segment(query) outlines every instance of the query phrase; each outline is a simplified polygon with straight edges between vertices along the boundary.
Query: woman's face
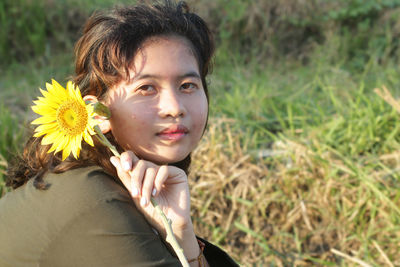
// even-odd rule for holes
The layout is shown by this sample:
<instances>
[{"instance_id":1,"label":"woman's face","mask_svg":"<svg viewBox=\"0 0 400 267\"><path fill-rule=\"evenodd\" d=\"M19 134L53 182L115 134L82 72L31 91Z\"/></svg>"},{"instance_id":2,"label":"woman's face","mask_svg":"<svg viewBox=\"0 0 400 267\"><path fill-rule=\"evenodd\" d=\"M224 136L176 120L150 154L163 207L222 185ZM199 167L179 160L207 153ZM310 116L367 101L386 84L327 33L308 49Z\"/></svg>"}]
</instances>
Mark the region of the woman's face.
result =
<instances>
[{"instance_id":1,"label":"woman's face","mask_svg":"<svg viewBox=\"0 0 400 267\"><path fill-rule=\"evenodd\" d=\"M112 114L110 121L110 128L118 143L126 150L131 150L140 158L160 164L173 163L183 160L195 147L200 139L204 130L208 113L208 105L201 79L197 61L188 40L182 37L172 36L161 36L152 38L145 42L134 58L133 67L130 71L131 79L118 84L109 91L105 102L109 107Z\"/></svg>"}]
</instances>

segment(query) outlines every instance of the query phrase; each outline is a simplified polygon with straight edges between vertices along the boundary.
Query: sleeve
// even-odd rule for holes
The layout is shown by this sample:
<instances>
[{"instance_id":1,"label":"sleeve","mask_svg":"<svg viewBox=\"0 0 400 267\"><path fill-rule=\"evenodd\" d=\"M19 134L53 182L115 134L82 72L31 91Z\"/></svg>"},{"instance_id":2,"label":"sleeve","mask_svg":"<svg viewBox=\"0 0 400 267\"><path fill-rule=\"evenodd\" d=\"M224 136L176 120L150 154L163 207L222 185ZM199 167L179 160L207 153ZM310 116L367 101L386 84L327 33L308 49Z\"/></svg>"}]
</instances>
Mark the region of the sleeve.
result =
<instances>
[{"instance_id":1,"label":"sleeve","mask_svg":"<svg viewBox=\"0 0 400 267\"><path fill-rule=\"evenodd\" d=\"M133 202L116 199L109 200L97 203L91 207L86 209L72 219L60 232L55 239L51 241L48 249L43 254L40 266L97 266L95 267L110 266L116 267L123 266L180 266L178 259L173 257L161 239L153 230L133 204Z\"/></svg>"},{"instance_id":2,"label":"sleeve","mask_svg":"<svg viewBox=\"0 0 400 267\"><path fill-rule=\"evenodd\" d=\"M236 266L234 267L239 266L227 253L218 247L203 239L199 237L196 237L205 244L205 247L203 253L208 262L210 266L211 267L218 266L231 267Z\"/></svg>"}]
</instances>

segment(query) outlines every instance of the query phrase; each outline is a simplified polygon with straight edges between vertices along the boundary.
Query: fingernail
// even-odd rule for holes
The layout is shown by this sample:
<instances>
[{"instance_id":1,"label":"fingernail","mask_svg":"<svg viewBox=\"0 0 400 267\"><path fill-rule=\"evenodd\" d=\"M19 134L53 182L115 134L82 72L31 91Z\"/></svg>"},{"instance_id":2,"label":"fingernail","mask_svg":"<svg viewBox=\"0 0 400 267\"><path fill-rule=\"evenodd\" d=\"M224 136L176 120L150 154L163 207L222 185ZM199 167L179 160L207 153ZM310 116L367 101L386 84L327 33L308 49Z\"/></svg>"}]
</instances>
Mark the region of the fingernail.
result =
<instances>
[{"instance_id":1,"label":"fingernail","mask_svg":"<svg viewBox=\"0 0 400 267\"><path fill-rule=\"evenodd\" d=\"M131 165L130 162L125 161L125 162L122 163L122 166L125 171L129 171L131 169Z\"/></svg>"},{"instance_id":2,"label":"fingernail","mask_svg":"<svg viewBox=\"0 0 400 267\"><path fill-rule=\"evenodd\" d=\"M111 156L110 161L114 167L117 167L117 161L113 156L112 158Z\"/></svg>"},{"instance_id":3,"label":"fingernail","mask_svg":"<svg viewBox=\"0 0 400 267\"><path fill-rule=\"evenodd\" d=\"M132 196L136 197L139 193L138 189L135 187L133 187L132 190L131 195L132 193Z\"/></svg>"},{"instance_id":4,"label":"fingernail","mask_svg":"<svg viewBox=\"0 0 400 267\"><path fill-rule=\"evenodd\" d=\"M155 196L157 192L156 188L153 188L152 192L152 196Z\"/></svg>"},{"instance_id":5,"label":"fingernail","mask_svg":"<svg viewBox=\"0 0 400 267\"><path fill-rule=\"evenodd\" d=\"M144 206L147 204L147 199L144 197L142 197L140 201L140 203L143 207Z\"/></svg>"}]
</instances>

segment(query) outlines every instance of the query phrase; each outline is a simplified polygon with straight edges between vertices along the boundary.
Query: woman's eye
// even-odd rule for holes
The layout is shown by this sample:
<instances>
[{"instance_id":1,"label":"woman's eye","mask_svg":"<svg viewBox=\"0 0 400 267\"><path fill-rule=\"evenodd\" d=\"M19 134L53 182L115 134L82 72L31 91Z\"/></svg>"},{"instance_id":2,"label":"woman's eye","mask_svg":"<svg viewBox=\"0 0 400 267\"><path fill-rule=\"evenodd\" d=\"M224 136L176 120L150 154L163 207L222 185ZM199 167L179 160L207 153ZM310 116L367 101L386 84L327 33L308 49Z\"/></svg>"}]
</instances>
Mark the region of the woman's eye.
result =
<instances>
[{"instance_id":1,"label":"woman's eye","mask_svg":"<svg viewBox=\"0 0 400 267\"><path fill-rule=\"evenodd\" d=\"M136 90L145 95L146 95L154 93L156 90L154 86L150 85L145 85L141 86Z\"/></svg>"},{"instance_id":2,"label":"woman's eye","mask_svg":"<svg viewBox=\"0 0 400 267\"><path fill-rule=\"evenodd\" d=\"M185 91L192 91L198 88L196 84L192 83L185 83L181 85L181 88Z\"/></svg>"}]
</instances>

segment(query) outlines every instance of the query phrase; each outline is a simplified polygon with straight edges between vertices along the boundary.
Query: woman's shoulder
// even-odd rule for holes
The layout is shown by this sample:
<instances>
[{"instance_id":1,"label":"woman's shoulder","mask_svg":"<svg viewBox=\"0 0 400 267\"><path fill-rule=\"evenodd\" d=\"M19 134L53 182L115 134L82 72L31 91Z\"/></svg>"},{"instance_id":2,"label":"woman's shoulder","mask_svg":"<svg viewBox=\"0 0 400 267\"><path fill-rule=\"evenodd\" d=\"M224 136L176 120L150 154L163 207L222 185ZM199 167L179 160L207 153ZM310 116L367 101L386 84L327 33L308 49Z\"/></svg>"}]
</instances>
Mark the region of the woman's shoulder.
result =
<instances>
[{"instance_id":1,"label":"woman's shoulder","mask_svg":"<svg viewBox=\"0 0 400 267\"><path fill-rule=\"evenodd\" d=\"M13 224L19 227L24 227L24 223L31 224L33 220L39 225L47 226L52 225L62 225L57 222L66 222L87 210L105 203L115 200L123 202L131 203L129 194L125 188L114 178L106 173L99 167L91 167L79 168L60 173L46 173L42 179L48 184L48 189L44 190L40 190L35 187L32 179L22 186L8 193L0 199L0 222L9 224Z\"/></svg>"},{"instance_id":2,"label":"woman's shoulder","mask_svg":"<svg viewBox=\"0 0 400 267\"><path fill-rule=\"evenodd\" d=\"M61 208L66 209L83 209L88 206L113 199L118 199L122 201L130 201L129 194L120 182L110 175L106 173L103 169L97 166L86 167L69 170L62 173L55 173L47 172L43 177L44 182L48 185L47 189L43 190L35 188L33 179L29 180L26 184L6 194L0 201L0 208L7 203L7 205L40 206L35 208L36 211L40 211L42 206L43 209Z\"/></svg>"},{"instance_id":3,"label":"woman's shoulder","mask_svg":"<svg viewBox=\"0 0 400 267\"><path fill-rule=\"evenodd\" d=\"M73 169L62 173L46 173L43 179L49 186L49 188L43 192L49 193L49 197L53 197L57 198L61 195L68 199L78 201L83 201L94 204L100 201L107 201L116 198L123 200L129 201L130 199L128 192L119 180L108 174L101 168L96 166ZM29 186L31 191L33 187L32 181Z\"/></svg>"},{"instance_id":4,"label":"woman's shoulder","mask_svg":"<svg viewBox=\"0 0 400 267\"><path fill-rule=\"evenodd\" d=\"M50 185L47 190L37 190L31 181L0 199L0 266L9 263L13 266L28 262L33 263L42 263L46 266L54 266L51 262L66 262L68 267L70 263L76 261L77 267L84 257L86 262L91 262L87 266L116 266L112 264L104 264L109 260L124 259L128 256L137 260L142 259L144 249L155 250L168 261L172 259L160 241L144 218L136 208L127 191L116 179L97 167L87 167L68 171L60 174L48 173L43 177L44 181ZM115 257L100 257L98 251L107 251L115 254ZM120 248L126 246L125 250Z\"/></svg>"}]
</instances>

